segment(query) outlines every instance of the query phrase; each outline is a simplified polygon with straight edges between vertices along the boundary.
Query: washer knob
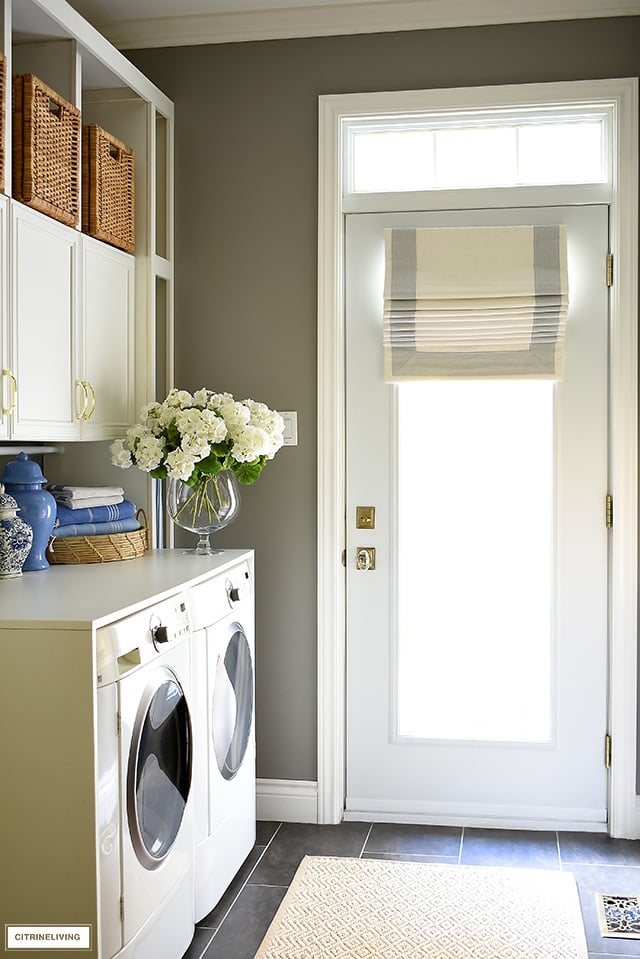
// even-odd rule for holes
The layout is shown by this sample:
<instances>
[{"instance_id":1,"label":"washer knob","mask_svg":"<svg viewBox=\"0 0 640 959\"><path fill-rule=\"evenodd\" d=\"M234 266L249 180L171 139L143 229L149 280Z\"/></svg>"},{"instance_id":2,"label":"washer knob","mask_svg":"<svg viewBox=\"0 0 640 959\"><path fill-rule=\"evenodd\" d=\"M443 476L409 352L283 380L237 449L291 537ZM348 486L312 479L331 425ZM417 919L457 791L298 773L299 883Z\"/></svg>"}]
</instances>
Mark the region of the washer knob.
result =
<instances>
[{"instance_id":1,"label":"washer knob","mask_svg":"<svg viewBox=\"0 0 640 959\"><path fill-rule=\"evenodd\" d=\"M153 641L155 645L165 643L169 641L169 638L167 626L160 624L153 627L151 631L152 635Z\"/></svg>"},{"instance_id":2,"label":"washer knob","mask_svg":"<svg viewBox=\"0 0 640 959\"><path fill-rule=\"evenodd\" d=\"M230 603L237 603L242 599L243 595L241 588L238 585L237 587L231 586L228 593Z\"/></svg>"}]
</instances>

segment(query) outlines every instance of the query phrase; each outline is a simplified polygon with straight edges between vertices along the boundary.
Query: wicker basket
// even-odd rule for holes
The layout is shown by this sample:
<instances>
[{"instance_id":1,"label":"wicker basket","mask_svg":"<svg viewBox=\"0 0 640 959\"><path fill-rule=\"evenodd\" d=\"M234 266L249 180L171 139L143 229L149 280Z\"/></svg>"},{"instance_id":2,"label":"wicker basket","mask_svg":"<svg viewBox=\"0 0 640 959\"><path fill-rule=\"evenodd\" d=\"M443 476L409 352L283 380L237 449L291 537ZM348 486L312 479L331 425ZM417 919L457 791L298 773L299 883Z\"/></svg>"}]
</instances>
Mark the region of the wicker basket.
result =
<instances>
[{"instance_id":1,"label":"wicker basket","mask_svg":"<svg viewBox=\"0 0 640 959\"><path fill-rule=\"evenodd\" d=\"M133 559L143 556L148 548L148 528L146 514L140 509L136 515L143 524L140 530L123 533L101 535L54 538L47 547L46 556L50 564L77 564L100 563Z\"/></svg>"},{"instance_id":2,"label":"wicker basket","mask_svg":"<svg viewBox=\"0 0 640 959\"><path fill-rule=\"evenodd\" d=\"M81 128L80 111L32 74L21 74L13 77L13 194L14 198L72 227L78 226L80 203L80 150Z\"/></svg>"},{"instance_id":3,"label":"wicker basket","mask_svg":"<svg viewBox=\"0 0 640 959\"><path fill-rule=\"evenodd\" d=\"M5 56L0 53L0 193L6 193L6 173L5 150L5 120L6 122L5 100L7 65Z\"/></svg>"},{"instance_id":4,"label":"wicker basket","mask_svg":"<svg viewBox=\"0 0 640 959\"><path fill-rule=\"evenodd\" d=\"M135 163L134 152L123 143L97 125L83 126L82 191L82 231L132 254L135 248L135 187L134 183Z\"/></svg>"}]
</instances>

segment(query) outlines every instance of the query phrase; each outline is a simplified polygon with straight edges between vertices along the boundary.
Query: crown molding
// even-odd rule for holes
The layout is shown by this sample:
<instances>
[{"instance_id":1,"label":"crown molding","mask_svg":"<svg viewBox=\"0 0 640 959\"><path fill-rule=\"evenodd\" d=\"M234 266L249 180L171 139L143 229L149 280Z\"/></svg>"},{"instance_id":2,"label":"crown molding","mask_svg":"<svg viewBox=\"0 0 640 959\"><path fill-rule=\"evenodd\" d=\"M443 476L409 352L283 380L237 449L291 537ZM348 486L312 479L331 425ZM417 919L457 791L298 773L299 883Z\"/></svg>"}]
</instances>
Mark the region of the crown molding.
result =
<instances>
[{"instance_id":1,"label":"crown molding","mask_svg":"<svg viewBox=\"0 0 640 959\"><path fill-rule=\"evenodd\" d=\"M469 26L640 15L640 0L549 0L422 0L358 0L352 3L314 3L284 8L115 20L97 24L98 29L115 46L121 49L147 48L307 37L449 28Z\"/></svg>"}]
</instances>

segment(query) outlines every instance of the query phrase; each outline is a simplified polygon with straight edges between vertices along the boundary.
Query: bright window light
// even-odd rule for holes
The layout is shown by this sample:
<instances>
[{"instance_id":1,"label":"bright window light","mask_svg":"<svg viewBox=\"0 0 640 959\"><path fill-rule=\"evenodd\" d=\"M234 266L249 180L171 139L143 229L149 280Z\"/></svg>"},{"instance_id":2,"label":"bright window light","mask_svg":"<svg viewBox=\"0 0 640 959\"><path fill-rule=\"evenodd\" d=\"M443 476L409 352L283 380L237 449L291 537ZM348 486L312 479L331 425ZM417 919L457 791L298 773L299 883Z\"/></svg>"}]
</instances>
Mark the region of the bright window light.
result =
<instances>
[{"instance_id":1,"label":"bright window light","mask_svg":"<svg viewBox=\"0 0 640 959\"><path fill-rule=\"evenodd\" d=\"M353 165L354 181L353 188L355 192L394 192L432 189L434 181L434 134L427 130L408 130L398 132L390 131L358 134L353 140Z\"/></svg>"},{"instance_id":2,"label":"bright window light","mask_svg":"<svg viewBox=\"0 0 640 959\"><path fill-rule=\"evenodd\" d=\"M493 187L513 184L517 176L517 132L515 127L480 127L461 129L445 129L436 131L436 183L438 189Z\"/></svg>"},{"instance_id":3,"label":"bright window light","mask_svg":"<svg viewBox=\"0 0 640 959\"><path fill-rule=\"evenodd\" d=\"M350 181L348 190L353 193L377 193L542 185L602 183L607 181L608 171L605 153L605 116L583 118L560 118L537 123L529 117L511 122L478 122L457 126L447 122L421 127L403 128L397 123L385 129L353 126L350 131Z\"/></svg>"},{"instance_id":4,"label":"bright window light","mask_svg":"<svg viewBox=\"0 0 640 959\"><path fill-rule=\"evenodd\" d=\"M546 381L447 381L398 384L397 734L406 738L514 742L549 742L551 737L551 683L553 576L553 410L554 384Z\"/></svg>"},{"instance_id":5,"label":"bright window light","mask_svg":"<svg viewBox=\"0 0 640 959\"><path fill-rule=\"evenodd\" d=\"M519 129L519 181L524 184L540 184L604 182L607 176L603 159L603 126L601 122L585 122L581 123L558 123L524 126Z\"/></svg>"}]
</instances>

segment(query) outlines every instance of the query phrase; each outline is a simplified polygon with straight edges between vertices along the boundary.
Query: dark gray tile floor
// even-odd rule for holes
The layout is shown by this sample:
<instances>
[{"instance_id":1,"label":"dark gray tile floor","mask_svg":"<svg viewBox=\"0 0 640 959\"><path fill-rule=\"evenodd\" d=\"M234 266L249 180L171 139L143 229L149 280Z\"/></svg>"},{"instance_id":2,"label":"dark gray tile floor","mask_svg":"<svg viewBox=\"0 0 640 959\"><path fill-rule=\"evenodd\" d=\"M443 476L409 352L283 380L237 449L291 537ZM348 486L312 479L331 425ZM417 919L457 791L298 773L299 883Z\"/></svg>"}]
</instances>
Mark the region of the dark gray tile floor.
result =
<instances>
[{"instance_id":1,"label":"dark gray tile floor","mask_svg":"<svg viewBox=\"0 0 640 959\"><path fill-rule=\"evenodd\" d=\"M185 959L252 959L277 909L300 862L305 855L321 855L395 859L468 865L497 865L569 871L575 875L578 886L590 959L611 956L621 959L640 956L640 940L605 939L600 936L595 903L595 893L640 895L640 842L612 839L602 834L525 831L360 823L343 823L333 826L285 823L259 822L255 846L221 901L212 912L199 923Z\"/></svg>"}]
</instances>

